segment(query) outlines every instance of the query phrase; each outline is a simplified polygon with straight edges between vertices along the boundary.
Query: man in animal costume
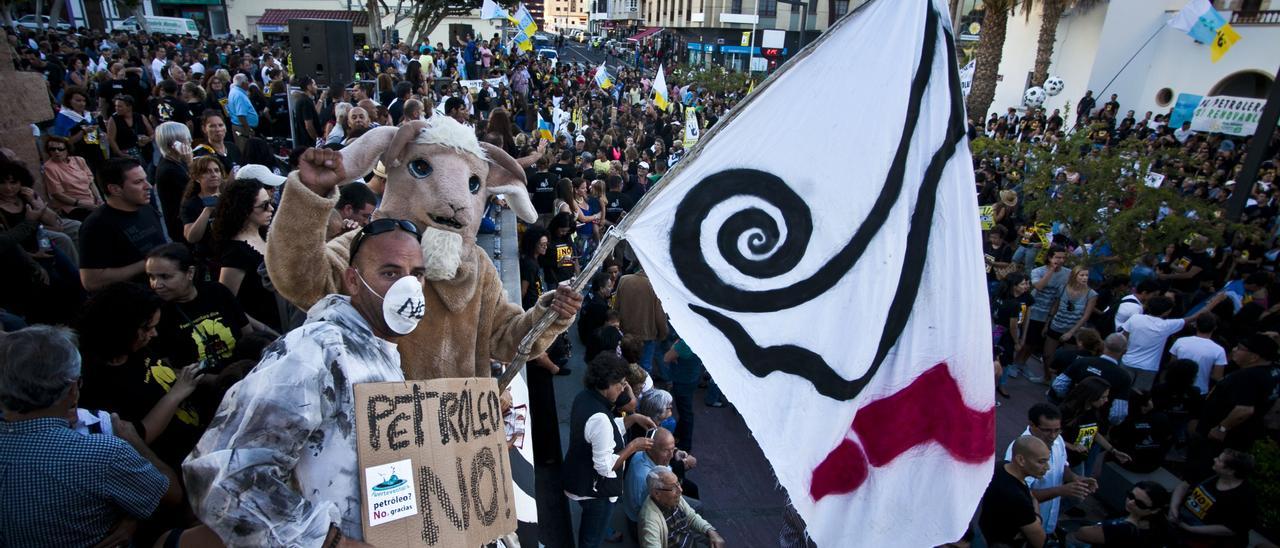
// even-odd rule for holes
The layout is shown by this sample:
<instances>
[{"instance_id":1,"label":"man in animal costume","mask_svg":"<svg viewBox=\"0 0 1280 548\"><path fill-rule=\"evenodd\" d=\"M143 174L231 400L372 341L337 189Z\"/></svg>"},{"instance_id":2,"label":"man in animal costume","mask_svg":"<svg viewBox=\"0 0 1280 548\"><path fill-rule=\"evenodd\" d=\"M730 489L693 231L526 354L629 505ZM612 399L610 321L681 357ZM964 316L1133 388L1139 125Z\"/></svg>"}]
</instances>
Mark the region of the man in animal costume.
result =
<instances>
[{"instance_id":1,"label":"man in animal costume","mask_svg":"<svg viewBox=\"0 0 1280 548\"><path fill-rule=\"evenodd\" d=\"M386 168L387 185L375 217L410 220L423 232L422 245L427 272L424 286L425 306L421 323L398 344L406 379L491 376L490 360L511 361L520 342L549 307L560 317L534 344L533 356L541 352L572 323L583 297L565 287L543 297L529 312L508 301L496 268L474 241L487 199L502 193L519 218L531 223L537 217L526 190L526 176L516 161L500 148L477 140L472 129L444 116L436 116L429 120L372 129L340 151L310 149L301 156L298 170L290 174L268 238L267 269L277 292L304 310L328 294L340 292L355 231L325 242L326 224L338 198L334 187L369 173L380 159Z\"/></svg>"}]
</instances>

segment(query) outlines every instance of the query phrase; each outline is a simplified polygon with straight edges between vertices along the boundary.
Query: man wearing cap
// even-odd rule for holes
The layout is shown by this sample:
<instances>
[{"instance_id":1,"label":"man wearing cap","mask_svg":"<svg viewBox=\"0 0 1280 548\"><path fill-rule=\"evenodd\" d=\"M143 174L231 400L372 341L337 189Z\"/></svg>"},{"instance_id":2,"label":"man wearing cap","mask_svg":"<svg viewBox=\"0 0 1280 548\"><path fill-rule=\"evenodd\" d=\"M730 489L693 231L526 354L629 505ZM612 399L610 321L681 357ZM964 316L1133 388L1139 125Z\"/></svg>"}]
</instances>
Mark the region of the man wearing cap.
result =
<instances>
[{"instance_id":1,"label":"man wearing cap","mask_svg":"<svg viewBox=\"0 0 1280 548\"><path fill-rule=\"evenodd\" d=\"M1243 338L1231 352L1230 359L1240 368L1220 381L1209 394L1195 425L1188 461L1189 471L1206 471L1213 459L1225 448L1249 451L1254 442L1264 434L1263 420L1280 396L1280 367L1275 366L1278 344L1266 335L1255 333Z\"/></svg>"}]
</instances>

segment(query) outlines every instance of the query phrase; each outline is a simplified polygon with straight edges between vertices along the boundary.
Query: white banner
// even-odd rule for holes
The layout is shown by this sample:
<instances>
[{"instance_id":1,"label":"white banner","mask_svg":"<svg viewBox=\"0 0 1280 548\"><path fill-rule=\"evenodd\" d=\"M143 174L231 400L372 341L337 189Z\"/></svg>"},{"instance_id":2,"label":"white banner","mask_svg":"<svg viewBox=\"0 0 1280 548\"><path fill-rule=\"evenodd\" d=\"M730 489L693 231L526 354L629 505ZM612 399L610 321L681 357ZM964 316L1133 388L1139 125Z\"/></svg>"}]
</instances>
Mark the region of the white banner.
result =
<instances>
[{"instance_id":1,"label":"white banner","mask_svg":"<svg viewBox=\"0 0 1280 548\"><path fill-rule=\"evenodd\" d=\"M509 84L506 76L501 76L501 77L485 79L461 80L460 83L474 93L482 89L485 82L489 83L490 87L495 89L501 85L504 86Z\"/></svg>"},{"instance_id":2,"label":"white banner","mask_svg":"<svg viewBox=\"0 0 1280 548\"><path fill-rule=\"evenodd\" d=\"M1251 136L1255 134L1266 100L1226 96L1209 96L1202 98L1193 115L1191 129L1196 131L1221 133L1238 136Z\"/></svg>"},{"instance_id":3,"label":"white banner","mask_svg":"<svg viewBox=\"0 0 1280 548\"><path fill-rule=\"evenodd\" d=\"M686 150L695 145L699 139L702 133L702 129L699 124L699 120L696 112L696 108L692 107L685 108L686 117L683 144Z\"/></svg>"},{"instance_id":4,"label":"white banner","mask_svg":"<svg viewBox=\"0 0 1280 548\"><path fill-rule=\"evenodd\" d=\"M972 162L967 146L962 91L949 83L959 80L945 1L904 0L869 3L828 29L807 57L792 61L704 136L693 152L668 173L653 200L625 231L674 325L738 409L819 546L935 546L962 538L993 471L994 423L991 336ZM828 109L829 104L872 104L874 109Z\"/></svg>"},{"instance_id":5,"label":"white banner","mask_svg":"<svg viewBox=\"0 0 1280 548\"><path fill-rule=\"evenodd\" d=\"M960 81L962 94L965 98L969 95L976 66L976 59L975 59L968 62L960 71Z\"/></svg>"}]
</instances>

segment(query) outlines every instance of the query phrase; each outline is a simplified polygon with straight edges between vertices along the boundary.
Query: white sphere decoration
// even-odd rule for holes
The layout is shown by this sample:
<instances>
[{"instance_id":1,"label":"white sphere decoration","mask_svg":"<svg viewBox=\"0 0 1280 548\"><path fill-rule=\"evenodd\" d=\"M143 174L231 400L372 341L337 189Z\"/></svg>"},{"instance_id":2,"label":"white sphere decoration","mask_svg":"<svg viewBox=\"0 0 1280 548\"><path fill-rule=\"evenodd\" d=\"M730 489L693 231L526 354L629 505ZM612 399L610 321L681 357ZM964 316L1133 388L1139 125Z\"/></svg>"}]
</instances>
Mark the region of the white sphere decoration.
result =
<instances>
[{"instance_id":1,"label":"white sphere decoration","mask_svg":"<svg viewBox=\"0 0 1280 548\"><path fill-rule=\"evenodd\" d=\"M1038 107L1043 104L1047 97L1046 91L1040 87L1031 87L1024 92L1023 103L1029 107Z\"/></svg>"},{"instance_id":2,"label":"white sphere decoration","mask_svg":"<svg viewBox=\"0 0 1280 548\"><path fill-rule=\"evenodd\" d=\"M1050 96L1055 96L1061 92L1065 88L1065 83L1063 79L1059 77L1054 76L1048 78L1045 82L1044 89L1048 94Z\"/></svg>"}]
</instances>

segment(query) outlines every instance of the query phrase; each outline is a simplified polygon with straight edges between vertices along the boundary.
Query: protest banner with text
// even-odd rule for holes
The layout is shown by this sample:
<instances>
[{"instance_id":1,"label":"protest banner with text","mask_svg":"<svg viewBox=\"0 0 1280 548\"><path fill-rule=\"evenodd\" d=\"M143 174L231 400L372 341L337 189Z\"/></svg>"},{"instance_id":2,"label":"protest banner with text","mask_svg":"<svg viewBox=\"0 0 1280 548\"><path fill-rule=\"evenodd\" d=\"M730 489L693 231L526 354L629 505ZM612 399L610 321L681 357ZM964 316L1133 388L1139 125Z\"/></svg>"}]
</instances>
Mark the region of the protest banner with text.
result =
<instances>
[{"instance_id":1,"label":"protest banner with text","mask_svg":"<svg viewBox=\"0 0 1280 548\"><path fill-rule=\"evenodd\" d=\"M387 383L372 383L355 385L358 445L365 541L378 547L431 547L480 546L517 529L514 499L498 386L493 378L467 378Z\"/></svg>"}]
</instances>

